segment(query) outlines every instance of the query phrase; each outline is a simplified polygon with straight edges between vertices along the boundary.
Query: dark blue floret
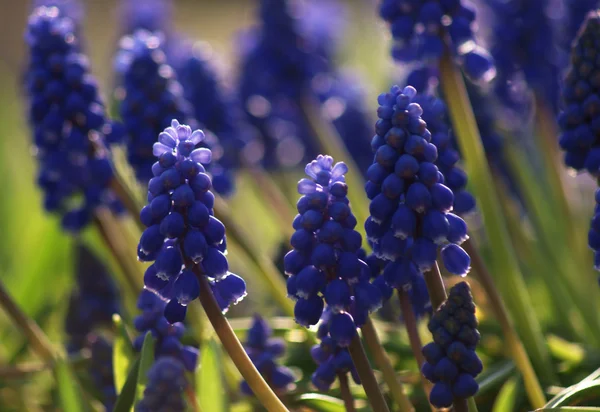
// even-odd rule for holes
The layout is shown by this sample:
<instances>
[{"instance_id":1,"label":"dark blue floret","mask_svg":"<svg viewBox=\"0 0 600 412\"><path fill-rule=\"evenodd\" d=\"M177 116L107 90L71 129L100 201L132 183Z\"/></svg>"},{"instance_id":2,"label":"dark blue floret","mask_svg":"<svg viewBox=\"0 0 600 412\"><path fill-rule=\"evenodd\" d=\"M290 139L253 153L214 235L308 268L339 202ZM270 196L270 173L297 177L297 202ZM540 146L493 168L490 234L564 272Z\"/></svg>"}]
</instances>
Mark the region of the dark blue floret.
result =
<instances>
[{"instance_id":1,"label":"dark blue floret","mask_svg":"<svg viewBox=\"0 0 600 412\"><path fill-rule=\"evenodd\" d=\"M311 377L311 381L317 389L324 392L328 391L339 374L345 374L350 373L356 383L360 385L360 380L347 348L340 345L330 334L330 318L333 314L329 309L324 312L318 328L317 336L320 340L319 344L312 347L311 352L312 358L318 366L316 370Z\"/></svg>"},{"instance_id":2,"label":"dark blue floret","mask_svg":"<svg viewBox=\"0 0 600 412\"><path fill-rule=\"evenodd\" d=\"M469 285L465 282L460 282L450 290L448 298L433 315L429 323L429 329L433 336L434 341L424 346L422 351L426 361L422 367L422 374L434 384L430 397L430 403L439 408L450 407L455 398L467 398L475 395L478 390L478 385L474 378L482 371L482 365L475 351L476 346L479 341L478 323L475 314L475 308Z\"/></svg>"},{"instance_id":3,"label":"dark blue floret","mask_svg":"<svg viewBox=\"0 0 600 412\"><path fill-rule=\"evenodd\" d=\"M376 257L388 261L383 271L384 278L390 287L408 289L415 292L413 303L419 302L422 306L416 313L424 313L428 308L426 288L422 288L422 273L431 270L436 261L439 247L443 251L450 247L454 251L463 251L458 244L466 239L466 225L461 218L451 213L455 197L451 189L444 184L446 180L436 164L444 160L437 154L450 155L453 166L457 160L456 152L440 151L434 143L439 136L433 136L422 117L423 109L415 100L416 90L409 86L404 89L394 86L390 92L379 96L378 120L372 146L376 152L375 161L368 172L367 194L371 200L370 209L371 215L365 224L367 236ZM445 268L458 275L466 275L469 266L464 264L464 259L455 259ZM467 255L463 252L451 253L452 257Z\"/></svg>"},{"instance_id":4,"label":"dark blue floret","mask_svg":"<svg viewBox=\"0 0 600 412\"><path fill-rule=\"evenodd\" d=\"M26 90L29 101L29 120L40 166L37 181L44 194L44 206L46 210L61 215L64 229L77 232L90 222L97 206L108 206L119 212L121 207L108 187L113 175L109 152L104 145L121 139L121 127L108 121L95 79L91 76L87 57L82 53L77 22L67 14L72 11L72 7L52 7L40 6L33 10L29 19L26 35L26 40L30 49L30 59L25 78Z\"/></svg>"},{"instance_id":5,"label":"dark blue floret","mask_svg":"<svg viewBox=\"0 0 600 412\"><path fill-rule=\"evenodd\" d=\"M244 280L229 272L226 254L225 226L213 215L214 195L210 192L211 180L203 165L211 161L211 150L207 148L195 148L205 139L202 130L193 130L173 119L171 126L159 134L158 142L153 144L153 153L159 160L151 166L154 177L150 180L148 196L149 204L142 209L141 217L147 228L142 234L138 248L138 258L143 261L154 261L144 276L145 286L167 302L164 313L166 318L173 323L184 320L187 305L199 296L200 288L198 277L205 275L222 310L226 311L230 305L239 302L246 294Z\"/></svg>"},{"instance_id":6,"label":"dark blue floret","mask_svg":"<svg viewBox=\"0 0 600 412\"><path fill-rule=\"evenodd\" d=\"M198 353L197 348L182 345L180 341L185 331L184 325L179 322L170 324L165 317L164 314L166 303L153 293L147 290L143 290L140 295L138 300L137 307L143 312L134 319L134 325L136 329L141 334L134 340L134 347L137 351L141 350L146 333L150 332L156 340L155 349L155 355L156 359L166 356L176 358L190 371L195 370Z\"/></svg>"},{"instance_id":7,"label":"dark blue floret","mask_svg":"<svg viewBox=\"0 0 600 412\"><path fill-rule=\"evenodd\" d=\"M593 250L594 254L594 268L600 272L600 189L597 189L595 195L596 204L594 210L594 214L591 220L589 233L588 234L588 243L589 247Z\"/></svg>"},{"instance_id":8,"label":"dark blue floret","mask_svg":"<svg viewBox=\"0 0 600 412\"><path fill-rule=\"evenodd\" d=\"M184 397L184 392L188 385L183 364L177 359L170 357L164 357L157 360L153 365L148 372L148 382L142 400L135 405L135 412L170 411L182 411L186 409L186 403Z\"/></svg>"},{"instance_id":9,"label":"dark blue floret","mask_svg":"<svg viewBox=\"0 0 600 412\"><path fill-rule=\"evenodd\" d=\"M571 54L571 64L567 73L562 91L563 109L558 118L558 123L561 129L559 143L565 154L564 159L566 166L579 171L585 170L595 177L600 176L600 63L597 58L597 45L600 38L600 14L595 11L589 13L585 22L578 36L573 43Z\"/></svg>"},{"instance_id":10,"label":"dark blue floret","mask_svg":"<svg viewBox=\"0 0 600 412\"><path fill-rule=\"evenodd\" d=\"M476 79L488 79L494 75L493 63L488 52L476 44L475 35L473 30L476 12L468 2L460 0L447 1L437 0L383 0L379 11L382 18L390 24L390 28L394 42L392 48L392 55L395 60L402 62L423 62L436 64L444 52L447 42L452 54L457 57L467 75Z\"/></svg>"},{"instance_id":11,"label":"dark blue floret","mask_svg":"<svg viewBox=\"0 0 600 412\"><path fill-rule=\"evenodd\" d=\"M293 373L289 368L277 364L276 360L284 355L285 347L284 340L271 337L272 332L266 321L258 315L254 315L253 323L247 334L247 338L244 347L248 355L270 387L278 394L282 394L288 391L296 379ZM249 396L253 394L247 382L243 381L241 384L241 392Z\"/></svg>"},{"instance_id":12,"label":"dark blue floret","mask_svg":"<svg viewBox=\"0 0 600 412\"><path fill-rule=\"evenodd\" d=\"M291 243L294 249L285 257L285 270L288 275L288 294L296 300L295 313L296 321L303 326L315 325L322 316L325 302L333 312L332 316L327 317L332 336L343 346L347 346L355 335L357 327L361 327L370 312L377 310L381 305L381 293L378 287L370 283L371 271L364 261L359 258L362 237L354 229L357 223L350 209L347 194L348 188L345 182L346 165L342 162L334 164L332 157L319 155L316 159L307 165L305 171L308 176L298 182L298 191L302 196L297 204L300 226L291 237Z\"/></svg>"}]
</instances>

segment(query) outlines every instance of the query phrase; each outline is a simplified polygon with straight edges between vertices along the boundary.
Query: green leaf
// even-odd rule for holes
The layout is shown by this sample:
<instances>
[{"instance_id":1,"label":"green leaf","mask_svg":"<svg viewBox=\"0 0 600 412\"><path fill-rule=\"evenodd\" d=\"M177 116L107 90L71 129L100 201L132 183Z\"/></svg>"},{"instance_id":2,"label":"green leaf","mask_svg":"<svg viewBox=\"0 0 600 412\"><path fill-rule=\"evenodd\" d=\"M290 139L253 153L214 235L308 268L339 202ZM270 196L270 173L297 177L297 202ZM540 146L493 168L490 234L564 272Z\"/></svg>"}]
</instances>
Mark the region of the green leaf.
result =
<instances>
[{"instance_id":1,"label":"green leaf","mask_svg":"<svg viewBox=\"0 0 600 412\"><path fill-rule=\"evenodd\" d=\"M228 407L223 386L222 361L221 351L217 342L213 338L202 346L201 354L200 365L196 372L196 391L201 408L206 411L223 412L227 411Z\"/></svg>"},{"instance_id":2,"label":"green leaf","mask_svg":"<svg viewBox=\"0 0 600 412\"><path fill-rule=\"evenodd\" d=\"M551 400L545 407L557 407L565 405L575 405L587 399L600 399L600 382L596 380L591 380L589 381L585 380L577 384L572 386L562 391Z\"/></svg>"},{"instance_id":3,"label":"green leaf","mask_svg":"<svg viewBox=\"0 0 600 412\"><path fill-rule=\"evenodd\" d=\"M521 385L520 378L514 377L506 382L502 387L494 403L492 412L498 412L513 411L518 409L516 407L518 398L519 390L519 386Z\"/></svg>"},{"instance_id":4,"label":"green leaf","mask_svg":"<svg viewBox=\"0 0 600 412\"><path fill-rule=\"evenodd\" d=\"M514 362L511 360L501 363L499 366L492 370L486 366L488 370L485 375L480 376L477 380L479 384L479 389L478 394L481 395L489 390L494 389L498 386L507 381L508 378L515 373L516 369Z\"/></svg>"},{"instance_id":5,"label":"green leaf","mask_svg":"<svg viewBox=\"0 0 600 412\"><path fill-rule=\"evenodd\" d=\"M551 412L549 411L556 412L598 412L600 411L600 407L559 407L555 408L544 408L538 409L534 412Z\"/></svg>"},{"instance_id":6,"label":"green leaf","mask_svg":"<svg viewBox=\"0 0 600 412\"><path fill-rule=\"evenodd\" d=\"M54 369L55 377L57 382L60 401L63 411L81 412L87 410L84 406L84 402L80 387L78 382L66 361L62 359L57 361Z\"/></svg>"},{"instance_id":7,"label":"green leaf","mask_svg":"<svg viewBox=\"0 0 600 412\"><path fill-rule=\"evenodd\" d=\"M298 397L295 402L301 405L306 406L310 408L314 408L318 411L323 412L345 412L344 402L340 399L325 395L314 393L308 393Z\"/></svg>"},{"instance_id":8,"label":"green leaf","mask_svg":"<svg viewBox=\"0 0 600 412\"><path fill-rule=\"evenodd\" d=\"M148 377L147 378L148 371L151 367L154 362L155 344L156 340L149 331L147 332L144 338L143 346L142 346L140 358L140 362L137 380L137 386L136 399L138 400L143 397L143 393L147 383Z\"/></svg>"},{"instance_id":9,"label":"green leaf","mask_svg":"<svg viewBox=\"0 0 600 412\"><path fill-rule=\"evenodd\" d=\"M133 365L128 375L120 393L115 403L114 407L113 412L130 412L133 406L135 399L137 383L138 374L140 366L140 359L138 358Z\"/></svg>"},{"instance_id":10,"label":"green leaf","mask_svg":"<svg viewBox=\"0 0 600 412\"><path fill-rule=\"evenodd\" d=\"M128 377L132 360L135 357L131 341L120 316L116 314L113 317L113 322L116 332L113 351L113 365L115 386L117 394L119 394Z\"/></svg>"}]
</instances>

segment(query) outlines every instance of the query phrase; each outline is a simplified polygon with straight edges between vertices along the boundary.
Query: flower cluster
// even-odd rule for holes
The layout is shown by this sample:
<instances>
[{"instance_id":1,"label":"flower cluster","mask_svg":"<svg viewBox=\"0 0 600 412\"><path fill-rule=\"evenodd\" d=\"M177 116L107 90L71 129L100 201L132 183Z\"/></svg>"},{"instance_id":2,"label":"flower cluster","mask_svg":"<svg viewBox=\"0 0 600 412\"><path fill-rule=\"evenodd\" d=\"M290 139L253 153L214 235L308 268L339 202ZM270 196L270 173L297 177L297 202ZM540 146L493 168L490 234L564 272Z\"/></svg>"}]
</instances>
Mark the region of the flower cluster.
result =
<instances>
[{"instance_id":1,"label":"flower cluster","mask_svg":"<svg viewBox=\"0 0 600 412\"><path fill-rule=\"evenodd\" d=\"M460 282L450 290L448 298L433 315L428 326L433 336L434 341L424 346L422 351L426 361L422 367L422 372L425 377L434 384L430 397L431 404L439 408L450 407L454 398L467 398L475 395L478 390L478 385L474 378L482 371L482 364L475 351L480 338L477 328L478 323L475 314L475 307L468 283Z\"/></svg>"},{"instance_id":2,"label":"flower cluster","mask_svg":"<svg viewBox=\"0 0 600 412\"><path fill-rule=\"evenodd\" d=\"M69 346L69 351L77 351L84 347L87 335L95 329L112 325L112 315L119 312L119 294L111 277L102 261L84 245L77 244L77 265L76 269L77 283L77 288L71 295L65 323L65 330L70 339Z\"/></svg>"},{"instance_id":3,"label":"flower cluster","mask_svg":"<svg viewBox=\"0 0 600 412\"><path fill-rule=\"evenodd\" d=\"M304 326L316 325L322 316L325 301L333 313L329 319L330 334L342 346L348 346L356 333L356 328L364 325L369 313L381 307L381 294L378 288L369 282L371 272L365 262L359 259L362 238L355 228L357 221L351 211L347 197L348 188L345 182L346 165L341 162L335 164L330 156L319 155L316 159L307 165L305 171L309 177L298 181L298 192L303 195L297 203L298 214L293 223L295 231L291 238L291 244L294 249L285 256L284 263L286 273L291 276L287 280L288 295L296 300L295 311L295 321Z\"/></svg>"},{"instance_id":4,"label":"flower cluster","mask_svg":"<svg viewBox=\"0 0 600 412\"><path fill-rule=\"evenodd\" d=\"M558 101L559 80L562 62L560 50L556 45L556 32L557 22L554 2L546 0L494 0L486 3L490 8L490 23L486 22L493 28L492 32L490 50L495 62L497 70L497 78L494 84L497 95L505 105L519 110L520 105L514 98L512 88L521 75L528 86L541 98L553 108L557 109Z\"/></svg>"},{"instance_id":5,"label":"flower cluster","mask_svg":"<svg viewBox=\"0 0 600 412\"><path fill-rule=\"evenodd\" d=\"M446 179L435 164L438 158L438 149L432 142L432 136L421 116L424 110L414 101L416 90L409 86L403 89L393 86L389 93L379 95L378 121L376 125L376 134L372 141L372 146L375 153L375 161L367 172L368 181L366 185L367 196L371 199L370 208L370 217L365 224L368 239L376 256L391 262L385 267L384 276L390 286L398 288L413 284L422 273L431 270L435 264L439 246L444 265L451 274L464 275L469 271L470 256L458 245L467 239L467 225L461 218L451 212L454 202L454 194L444 183Z\"/></svg>"},{"instance_id":6,"label":"flower cluster","mask_svg":"<svg viewBox=\"0 0 600 412\"><path fill-rule=\"evenodd\" d=\"M431 94L420 93L415 97L414 102L420 105L423 111L422 118L426 123L427 127L431 134L431 142L437 147L438 155L435 164L444 177L445 185L451 189L454 194L453 212L459 216L463 216L475 210L475 198L466 189L468 179L466 174L458 165L460 158L460 154L456 149L451 130L448 122L446 105L442 100Z\"/></svg>"},{"instance_id":7,"label":"flower cluster","mask_svg":"<svg viewBox=\"0 0 600 412\"><path fill-rule=\"evenodd\" d=\"M82 54L76 21L65 13L71 8L41 6L34 9L29 18L26 37L30 50L30 59L25 78L26 90L29 100L29 119L33 132L34 141L40 166L37 181L44 194L44 206L46 210L60 214L64 229L77 232L90 222L96 208L105 205L119 211L121 207L108 187L113 175L108 151L103 147L105 143L117 140L121 137L121 128L107 119L95 79L91 76L87 57Z\"/></svg>"},{"instance_id":8,"label":"flower cluster","mask_svg":"<svg viewBox=\"0 0 600 412\"><path fill-rule=\"evenodd\" d=\"M93 382L95 386L99 391L102 396L103 404L107 411L112 410L117 397L114 380L113 361L113 348L112 343L103 337L95 334L90 334L87 338L87 342L86 346L89 348L91 353L90 364L88 368Z\"/></svg>"},{"instance_id":9,"label":"flower cluster","mask_svg":"<svg viewBox=\"0 0 600 412\"><path fill-rule=\"evenodd\" d=\"M208 49L207 45L201 42L195 44L183 41L176 47L172 47L168 54L168 58L175 70L179 81L183 87L185 99L190 103L194 117L202 126L206 130L210 131L218 136L218 143L214 135L207 135L207 139L213 140L208 146L213 150L213 161L218 161L217 165L213 164L210 170L215 191L220 194L227 195L233 191L233 180L232 171L239 167L242 160L243 150L253 138L252 134L242 122L242 114L238 104L230 93L226 92L212 64L211 53ZM215 150L220 145L222 150Z\"/></svg>"},{"instance_id":10,"label":"flower cluster","mask_svg":"<svg viewBox=\"0 0 600 412\"><path fill-rule=\"evenodd\" d=\"M360 384L360 379L356 370L354 364L347 348L343 347L334 339L330 336L330 319L333 313L329 310L325 310L316 335L321 342L311 348L311 356L318 366L311 378L313 384L319 391L328 391L338 375L343 374L350 373L354 379L355 383Z\"/></svg>"},{"instance_id":11,"label":"flower cluster","mask_svg":"<svg viewBox=\"0 0 600 412\"><path fill-rule=\"evenodd\" d=\"M289 368L277 364L275 360L283 355L285 351L285 344L283 340L271 337L272 332L266 321L260 315L254 315L253 323L247 333L246 343L244 347L248 355L260 373L268 384L276 393L281 394L288 391L296 379L293 373ZM243 381L241 384L241 392L247 395L252 395L253 393L247 382Z\"/></svg>"},{"instance_id":12,"label":"flower cluster","mask_svg":"<svg viewBox=\"0 0 600 412\"><path fill-rule=\"evenodd\" d=\"M558 116L558 122L562 132L559 139L559 144L565 152L565 162L567 166L579 171L586 170L593 176L600 175L600 113L600 67L596 59L597 51L597 45L600 39L600 13L596 11L589 13L582 29L573 44L571 56L571 62L562 93L564 111Z\"/></svg>"},{"instance_id":13,"label":"flower cluster","mask_svg":"<svg viewBox=\"0 0 600 412\"><path fill-rule=\"evenodd\" d=\"M476 45L474 31L475 10L460 0L443 1L437 0L383 0L380 7L380 16L389 23L394 42L392 50L393 59L403 62L426 61L435 63L442 57L446 47L446 32L450 43L451 52L459 58L465 72L470 76L476 79L488 79L494 76L493 62L487 51L481 47Z\"/></svg>"},{"instance_id":14,"label":"flower cluster","mask_svg":"<svg viewBox=\"0 0 600 412\"><path fill-rule=\"evenodd\" d=\"M159 136L159 141L153 145L153 153L159 159L151 168L153 176L148 185L148 205L143 208L140 215L141 221L147 228L141 236L138 248L138 258L143 261L155 261L147 270L144 279L146 288L156 293L169 302L165 309L165 316L171 323L184 320L187 305L199 296L200 288L198 276L206 276L222 311L241 300L246 294L244 280L229 272L226 252L225 227L213 214L214 196L210 190L211 180L203 165L211 161L211 151L206 148L195 148L205 137L201 130L194 130L174 120Z\"/></svg>"},{"instance_id":15,"label":"flower cluster","mask_svg":"<svg viewBox=\"0 0 600 412\"><path fill-rule=\"evenodd\" d=\"M184 365L187 370L192 372L195 370L198 354L198 350L194 347L182 345L180 341L185 331L185 327L180 321L172 324L165 318L164 313L166 303L153 293L147 290L142 290L137 303L137 307L143 312L134 319L134 325L137 331L141 333L134 341L134 347L137 351L141 351L146 332L150 331L153 336L156 340L155 351L155 356L157 359L162 357L169 356L177 359Z\"/></svg>"},{"instance_id":16,"label":"flower cluster","mask_svg":"<svg viewBox=\"0 0 600 412\"><path fill-rule=\"evenodd\" d=\"M186 403L184 397L184 392L189 384L185 376L185 371L184 367L177 359L169 357L164 357L157 360L153 365L148 372L148 382L141 401L136 404L135 408L135 412L167 411L182 411L186 410Z\"/></svg>"},{"instance_id":17,"label":"flower cluster","mask_svg":"<svg viewBox=\"0 0 600 412\"><path fill-rule=\"evenodd\" d=\"M172 120L187 121L190 114L190 107L183 97L182 86L176 81L174 71L167 62L164 47L164 36L159 32L151 32L144 30L137 30L133 34L122 38L115 62L120 84L114 94L119 102L119 111L127 133L126 140L128 161L133 168L139 181L146 183L152 176L151 168L154 161L152 148L157 136Z\"/></svg>"}]
</instances>

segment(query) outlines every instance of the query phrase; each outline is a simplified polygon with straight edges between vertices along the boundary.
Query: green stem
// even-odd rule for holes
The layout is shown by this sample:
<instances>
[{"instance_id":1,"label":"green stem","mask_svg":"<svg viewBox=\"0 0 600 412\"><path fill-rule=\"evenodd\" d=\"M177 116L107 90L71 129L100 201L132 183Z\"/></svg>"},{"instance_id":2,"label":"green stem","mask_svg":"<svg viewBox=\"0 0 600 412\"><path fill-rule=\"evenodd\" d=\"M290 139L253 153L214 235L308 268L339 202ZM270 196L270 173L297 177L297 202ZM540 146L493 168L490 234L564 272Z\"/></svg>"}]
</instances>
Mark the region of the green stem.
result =
<instances>
[{"instance_id":1,"label":"green stem","mask_svg":"<svg viewBox=\"0 0 600 412\"><path fill-rule=\"evenodd\" d=\"M357 221L362 223L355 228L365 237L363 224L369 216L368 210L365 205L369 204L364 191L365 182L361 174L361 170L356 164L353 158L346 148L345 144L331 123L323 118L320 109L321 105L313 96L308 95L303 97L300 103L300 108L307 124L312 130L313 134L318 141L324 154L327 154L333 157L335 161L343 161L348 167L350 171L346 176L346 182L351 189L348 192L348 197Z\"/></svg>"},{"instance_id":2,"label":"green stem","mask_svg":"<svg viewBox=\"0 0 600 412\"><path fill-rule=\"evenodd\" d=\"M445 289L441 273L437 262L436 262L431 270L424 273L424 277L429 294L432 306L432 310L435 312L444 302L447 298Z\"/></svg>"},{"instance_id":3,"label":"green stem","mask_svg":"<svg viewBox=\"0 0 600 412\"><path fill-rule=\"evenodd\" d=\"M401 312L407 334L409 338L409 342L419 370L419 375L423 389L427 397L428 398L432 388L432 384L424 376L421 372L421 368L425 360L422 351L423 345L418 332L417 322L407 292L403 289L397 289L397 292L400 304ZM431 405L432 411L436 409Z\"/></svg>"},{"instance_id":4,"label":"green stem","mask_svg":"<svg viewBox=\"0 0 600 412\"><path fill-rule=\"evenodd\" d=\"M249 358L233 330L222 313L212 293L206 277L198 271L196 266L194 266L196 275L200 283L200 294L199 298L208 318L225 349L232 360L246 381L247 381L256 397L267 410L271 412L287 412L288 410L267 384L252 362Z\"/></svg>"},{"instance_id":5,"label":"green stem","mask_svg":"<svg viewBox=\"0 0 600 412\"><path fill-rule=\"evenodd\" d=\"M470 412L469 409L468 404L466 399L462 398L455 398L453 404L453 411L456 412Z\"/></svg>"},{"instance_id":6,"label":"green stem","mask_svg":"<svg viewBox=\"0 0 600 412\"><path fill-rule=\"evenodd\" d=\"M390 394L398 405L400 411L414 411L414 408L405 392L404 388L397 375L386 352L383 348L372 321L369 317L361 329L363 337L374 359L376 364L381 371L384 379L388 387Z\"/></svg>"},{"instance_id":7,"label":"green stem","mask_svg":"<svg viewBox=\"0 0 600 412\"><path fill-rule=\"evenodd\" d=\"M468 240L462 245L470 256L474 273L482 286L488 298L489 303L495 316L501 327L503 332L504 338L513 359L522 374L527 394L531 405L538 409L547 403L541 386L521 341L514 328L513 323L495 286L494 281L477 249L473 246L472 241Z\"/></svg>"},{"instance_id":8,"label":"green stem","mask_svg":"<svg viewBox=\"0 0 600 412\"><path fill-rule=\"evenodd\" d=\"M447 102L452 122L465 162L471 185L474 189L485 224L486 232L493 250L493 258L501 270L498 278L503 297L514 314L519 332L536 368L544 378L550 381L555 380L550 356L543 337L540 325L531 310L532 304L512 246L494 187L494 183L488 166L474 115L469 100L462 75L453 63L450 54L446 52L440 63L441 85L445 95L451 97Z\"/></svg>"},{"instance_id":9,"label":"green stem","mask_svg":"<svg viewBox=\"0 0 600 412\"><path fill-rule=\"evenodd\" d=\"M145 226L141 223L140 216L140 212L141 208L134 199L133 196L126 187L122 180L117 175L115 170L114 174L115 173L109 184L109 186L123 205L130 215L136 224L136 225L141 231L145 230Z\"/></svg>"},{"instance_id":10,"label":"green stem","mask_svg":"<svg viewBox=\"0 0 600 412\"><path fill-rule=\"evenodd\" d=\"M48 364L53 364L57 359L57 354L49 339L34 321L22 311L6 290L3 283L0 280L0 305L13 322L16 328L20 329L27 339L33 349L44 362Z\"/></svg>"},{"instance_id":11,"label":"green stem","mask_svg":"<svg viewBox=\"0 0 600 412\"><path fill-rule=\"evenodd\" d=\"M348 348L350 354L370 404L373 412L389 412L389 409L381 392L374 374L368 360L363 346L358 333L356 333Z\"/></svg>"},{"instance_id":12,"label":"green stem","mask_svg":"<svg viewBox=\"0 0 600 412\"><path fill-rule=\"evenodd\" d=\"M471 412L478 412L478 410L476 402L474 398L473 397L469 397L467 401L468 405L468 411Z\"/></svg>"},{"instance_id":13,"label":"green stem","mask_svg":"<svg viewBox=\"0 0 600 412\"><path fill-rule=\"evenodd\" d=\"M354 399L350 391L347 373L342 373L338 373L338 377L342 399L343 399L346 412L355 412L356 410L354 404Z\"/></svg>"}]
</instances>

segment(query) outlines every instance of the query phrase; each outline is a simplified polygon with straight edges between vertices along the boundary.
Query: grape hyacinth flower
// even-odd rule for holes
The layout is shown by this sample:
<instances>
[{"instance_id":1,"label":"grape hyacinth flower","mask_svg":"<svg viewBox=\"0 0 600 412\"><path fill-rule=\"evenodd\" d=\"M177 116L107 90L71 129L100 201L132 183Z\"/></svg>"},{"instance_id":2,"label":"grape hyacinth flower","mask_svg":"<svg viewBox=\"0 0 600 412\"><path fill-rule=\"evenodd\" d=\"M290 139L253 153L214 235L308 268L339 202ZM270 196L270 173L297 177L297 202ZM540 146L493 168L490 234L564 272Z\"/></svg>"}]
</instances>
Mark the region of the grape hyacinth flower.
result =
<instances>
[{"instance_id":1,"label":"grape hyacinth flower","mask_svg":"<svg viewBox=\"0 0 600 412\"><path fill-rule=\"evenodd\" d=\"M600 13L595 11L589 13L583 26L573 44L571 55L571 64L567 73L562 91L563 109L558 118L558 123L561 129L559 140L560 147L565 151L564 161L567 166L578 171L586 170L594 177L600 176L600 67L597 61L597 44L600 38Z\"/></svg>"},{"instance_id":2,"label":"grape hyacinth flower","mask_svg":"<svg viewBox=\"0 0 600 412\"><path fill-rule=\"evenodd\" d=\"M380 7L380 16L389 24L394 42L392 48L392 57L399 62L427 62L435 67L445 51L446 45L446 32L450 41L448 45L451 53L456 56L466 74L475 79L490 80L495 74L492 60L488 52L482 47L477 45L474 32L476 12L466 1L458 0L447 1L433 0L383 0Z\"/></svg>"},{"instance_id":3,"label":"grape hyacinth flower","mask_svg":"<svg viewBox=\"0 0 600 412\"><path fill-rule=\"evenodd\" d=\"M115 211L120 211L122 207L108 187L113 176L109 154L104 145L120 139L122 129L108 120L95 79L91 76L87 57L83 54L76 21L66 14L72 8L39 6L32 11L28 23L26 39L30 49L30 60L25 76L26 92L29 99L29 122L32 128L39 168L37 182L44 194L44 206L47 211L59 214L62 218L62 227L76 233L90 222L96 209L101 206L111 207Z\"/></svg>"},{"instance_id":4,"label":"grape hyacinth flower","mask_svg":"<svg viewBox=\"0 0 600 412\"><path fill-rule=\"evenodd\" d=\"M230 305L239 302L246 294L245 282L240 277L229 272L226 252L225 227L213 214L214 196L210 190L211 180L203 165L211 161L211 151L207 148L194 148L205 139L202 130L193 130L174 119L169 127L159 135L159 141L153 145L153 152L158 160L152 167L153 178L148 183L148 205L141 210L140 219L147 228L141 236L138 248L138 258L142 261L155 261L147 270L144 277L145 287L156 293L169 303L165 307L165 317L172 323L185 319L186 306L200 295L199 276L205 276L221 309L225 312Z\"/></svg>"},{"instance_id":5,"label":"grape hyacinth flower","mask_svg":"<svg viewBox=\"0 0 600 412\"><path fill-rule=\"evenodd\" d=\"M264 319L260 316L255 314L252 325L248 331L245 345L244 346L246 352L262 376L276 394L283 394L290 390L296 378L290 369L276 363L276 359L284 355L285 349L285 343L282 339L272 338L272 330ZM240 387L243 394L250 395L254 394L246 381L242 381Z\"/></svg>"},{"instance_id":6,"label":"grape hyacinth flower","mask_svg":"<svg viewBox=\"0 0 600 412\"><path fill-rule=\"evenodd\" d=\"M77 288L71 295L65 323L65 330L69 338L69 352L80 351L85 345L87 335L96 329L111 326L113 314L119 313L120 308L118 291L104 263L84 245L77 244L76 277Z\"/></svg>"},{"instance_id":7,"label":"grape hyacinth flower","mask_svg":"<svg viewBox=\"0 0 600 412\"><path fill-rule=\"evenodd\" d=\"M114 405L117 397L114 380L113 361L113 348L112 343L100 335L90 334L87 338L87 342L86 346L90 349L91 354L90 363L88 369L90 373L92 380L102 397L103 404L107 411L113 410Z\"/></svg>"},{"instance_id":8,"label":"grape hyacinth flower","mask_svg":"<svg viewBox=\"0 0 600 412\"><path fill-rule=\"evenodd\" d=\"M446 105L442 99L438 98L431 94L420 93L415 97L414 102L420 105L423 111L422 118L426 123L427 127L431 134L431 142L437 147L438 155L435 164L444 177L445 185L452 190L454 194L453 213L460 216L463 216L475 210L475 198L466 189L468 178L466 174L459 166L460 155L455 145L456 143L451 132L448 117Z\"/></svg>"},{"instance_id":9,"label":"grape hyacinth flower","mask_svg":"<svg viewBox=\"0 0 600 412\"><path fill-rule=\"evenodd\" d=\"M324 313L317 331L317 337L321 342L311 348L311 355L318 367L311 377L311 381L317 389L324 392L328 391L339 374L345 374L350 373L356 384L360 384L361 382L349 352L347 348L340 346L338 342L330 336L329 326L332 313L328 308Z\"/></svg>"},{"instance_id":10,"label":"grape hyacinth flower","mask_svg":"<svg viewBox=\"0 0 600 412\"><path fill-rule=\"evenodd\" d=\"M428 326L433 336L433 342L424 346L422 351L426 361L422 367L422 372L425 377L434 384L430 394L430 403L438 408L449 408L455 399L464 399L474 396L477 392L479 387L474 378L483 370L482 362L474 351L481 337L477 329L478 322L475 313L475 307L468 283L460 282L450 290L448 298L431 318Z\"/></svg>"},{"instance_id":11,"label":"grape hyacinth flower","mask_svg":"<svg viewBox=\"0 0 600 412\"><path fill-rule=\"evenodd\" d=\"M115 62L120 85L114 93L119 103L119 111L126 130L127 158L140 182L147 183L152 176L151 169L155 159L152 150L157 135L174 119L187 122L191 114L189 104L184 100L182 88L175 78L174 70L167 62L164 49L165 43L162 33L139 30L130 35L122 38Z\"/></svg>"},{"instance_id":12,"label":"grape hyacinth flower","mask_svg":"<svg viewBox=\"0 0 600 412\"><path fill-rule=\"evenodd\" d=\"M138 308L143 312L134 319L134 325L137 331L141 333L134 341L134 347L137 351L141 351L143 344L146 332L150 331L156 340L155 349L155 359L167 356L178 359L185 367L188 371L192 372L195 370L198 356L198 350L191 346L184 346L180 341L185 331L184 323L178 322L172 324L165 318L164 313L166 303L159 297L153 293L147 290L142 290L137 303Z\"/></svg>"},{"instance_id":13,"label":"grape hyacinth flower","mask_svg":"<svg viewBox=\"0 0 600 412\"><path fill-rule=\"evenodd\" d=\"M558 24L557 2L546 0L493 0L485 3L490 7L489 24L492 28L490 42L490 51L496 64L497 78L494 84L497 95L506 106L520 111L522 106L515 98L513 87L523 80L535 94L556 111L558 104L559 79L562 63L561 51L557 44L558 36L557 30Z\"/></svg>"},{"instance_id":14,"label":"grape hyacinth flower","mask_svg":"<svg viewBox=\"0 0 600 412\"><path fill-rule=\"evenodd\" d=\"M432 136L421 116L424 110L415 102L416 90L408 85L403 89L394 85L389 92L379 96L378 121L376 125L376 134L372 141L372 147L375 152L375 161L366 174L369 180L366 185L367 196L371 199L370 208L371 215L365 224L366 234L376 256L389 262L384 271L384 276L389 286L400 289L415 283L415 279L434 268L440 246L442 262L450 273L463 276L470 270L470 256L458 245L468 238L466 223L458 216L452 213L454 198L452 190L446 186L444 176L435 164L438 158L438 149L432 142Z\"/></svg>"},{"instance_id":15,"label":"grape hyacinth flower","mask_svg":"<svg viewBox=\"0 0 600 412\"><path fill-rule=\"evenodd\" d=\"M370 283L370 269L358 256L362 240L360 234L354 229L357 222L352 212L347 198L348 188L345 182L346 165L342 162L334 164L333 157L320 155L306 166L305 171L308 177L298 181L298 192L302 195L297 204L298 214L292 223L295 231L291 238L292 250L284 258L285 271L289 276L287 283L288 295L295 300L295 319L297 323L306 327L317 324L323 313L325 301L333 314L328 318L330 335L342 346L348 346L356 333L356 329L364 324L370 312L377 310L381 305L381 294L378 288Z\"/></svg>"},{"instance_id":16,"label":"grape hyacinth flower","mask_svg":"<svg viewBox=\"0 0 600 412\"><path fill-rule=\"evenodd\" d=\"M168 411L182 411L186 410L186 403L184 397L184 393L189 384L185 376L185 369L182 363L176 359L171 357L164 357L157 360L153 365L148 372L148 380L143 397L135 406L135 412Z\"/></svg>"}]
</instances>

